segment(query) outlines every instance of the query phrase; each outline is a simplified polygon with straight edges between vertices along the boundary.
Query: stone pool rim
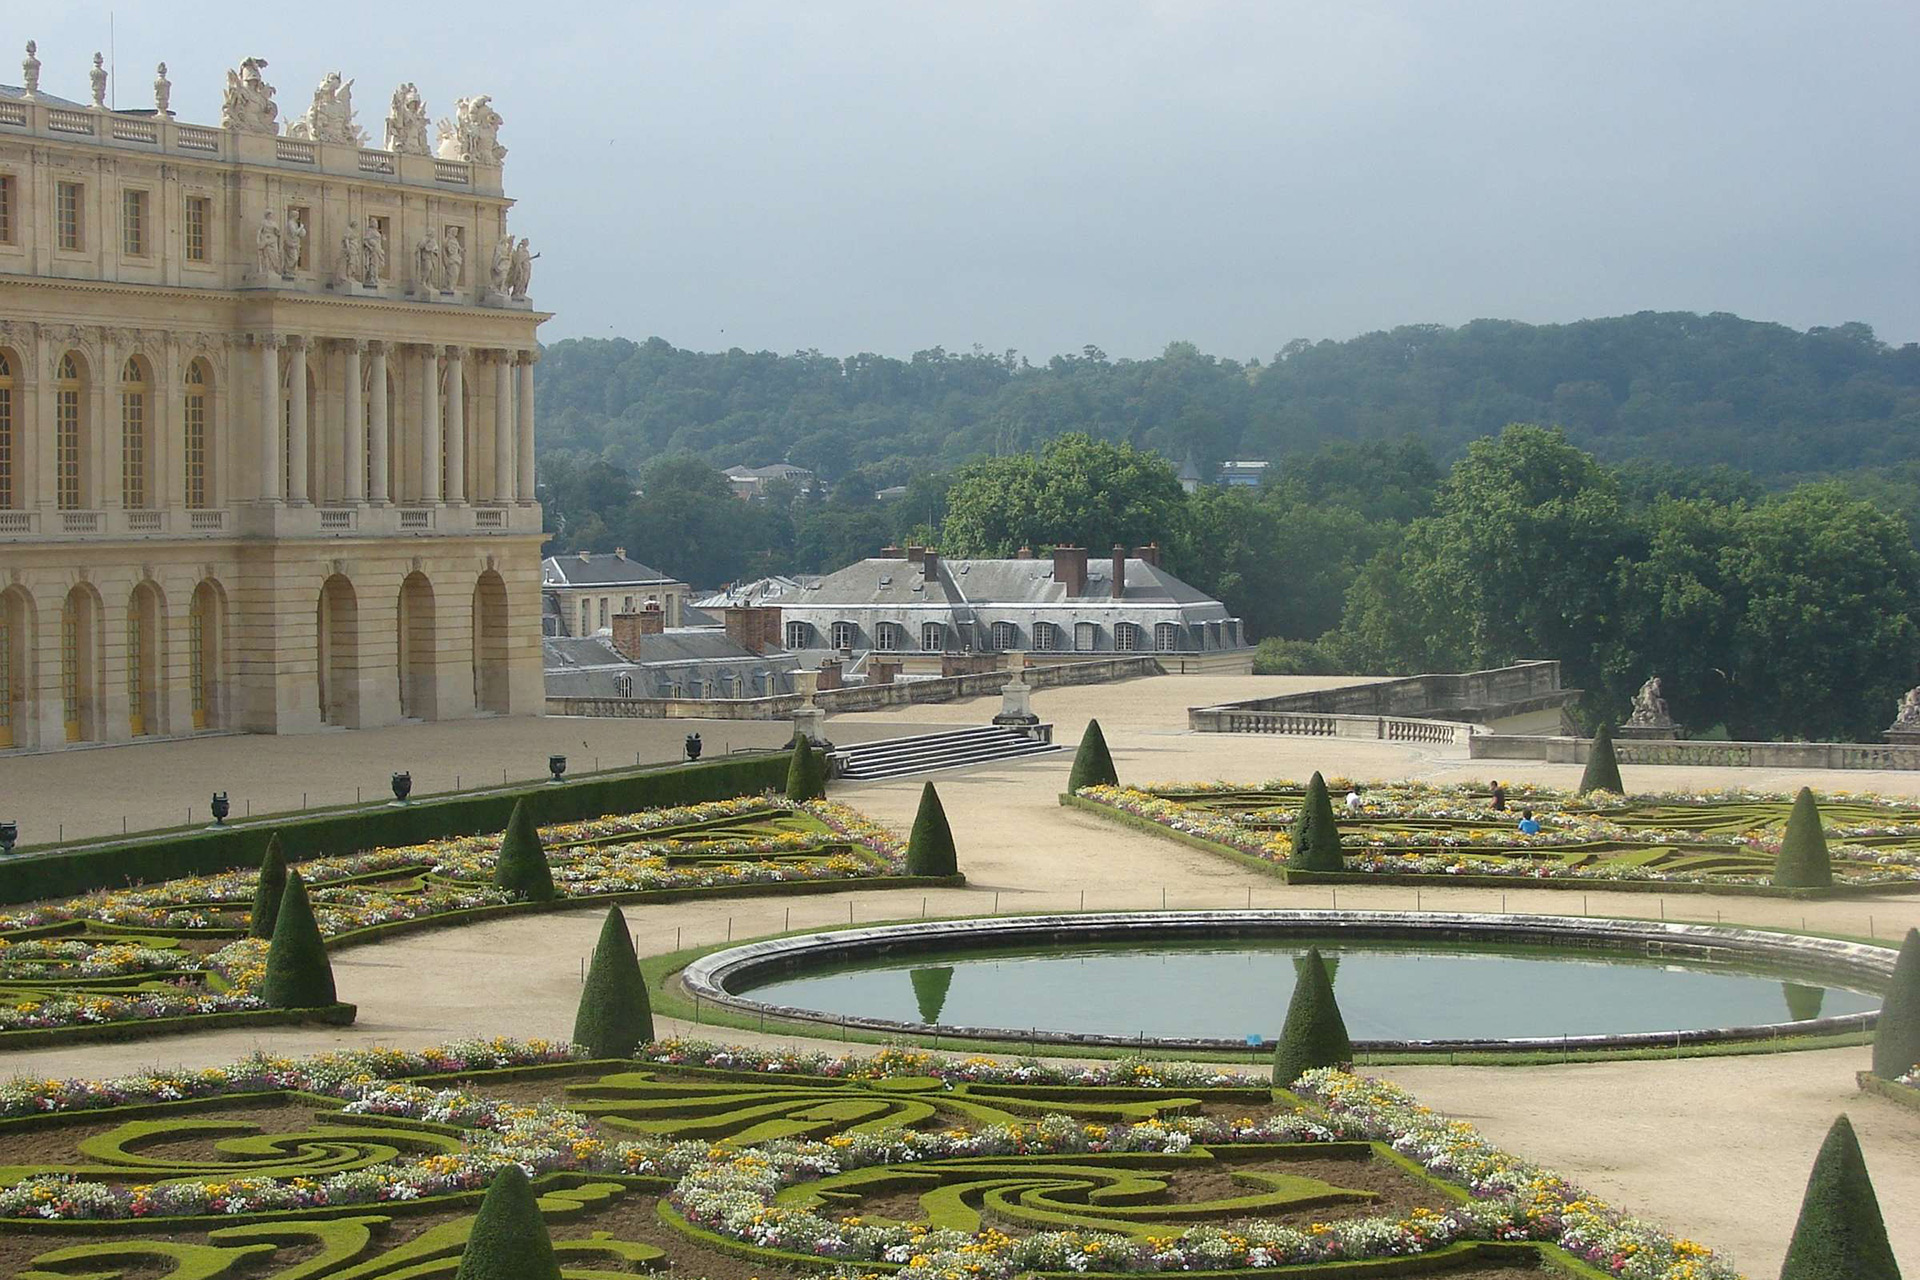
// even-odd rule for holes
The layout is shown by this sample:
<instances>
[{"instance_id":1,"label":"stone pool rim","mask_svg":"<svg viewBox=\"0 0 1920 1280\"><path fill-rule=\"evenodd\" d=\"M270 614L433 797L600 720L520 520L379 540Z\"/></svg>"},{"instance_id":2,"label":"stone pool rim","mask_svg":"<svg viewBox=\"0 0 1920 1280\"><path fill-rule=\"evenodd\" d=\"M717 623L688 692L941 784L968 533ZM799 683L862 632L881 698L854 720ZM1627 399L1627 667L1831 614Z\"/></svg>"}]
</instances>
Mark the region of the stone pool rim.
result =
<instances>
[{"instance_id":1,"label":"stone pool rim","mask_svg":"<svg viewBox=\"0 0 1920 1280\"><path fill-rule=\"evenodd\" d=\"M692 999L743 1015L924 1040L933 1037L1072 1049L1086 1047L1246 1053L1251 1047L1245 1039L1108 1035L1047 1029L933 1025L760 1002L728 988L747 980L819 964L962 948L1125 941L1325 939L1336 934L1362 941L1479 943L1496 946L1574 945L1593 950L1714 963L1758 963L1782 967L1879 993L1890 981L1898 953L1887 947L1735 926L1561 916L1427 912L1306 910L1226 910L1099 913L971 918L840 929L740 944L699 956L679 972L679 985ZM1356 1053L1413 1053L1451 1050L1532 1052L1640 1049L1830 1036L1871 1030L1878 1023L1877 1012L1731 1027L1537 1037L1354 1040Z\"/></svg>"}]
</instances>

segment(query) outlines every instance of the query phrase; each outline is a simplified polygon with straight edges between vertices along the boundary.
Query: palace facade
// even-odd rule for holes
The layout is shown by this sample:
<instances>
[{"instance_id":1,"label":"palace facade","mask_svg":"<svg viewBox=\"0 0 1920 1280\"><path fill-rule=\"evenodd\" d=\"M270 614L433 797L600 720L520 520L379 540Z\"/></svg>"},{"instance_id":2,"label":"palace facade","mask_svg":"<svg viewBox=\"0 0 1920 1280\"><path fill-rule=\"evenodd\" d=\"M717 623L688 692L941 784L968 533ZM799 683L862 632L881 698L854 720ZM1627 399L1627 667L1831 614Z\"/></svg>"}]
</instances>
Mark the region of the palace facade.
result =
<instances>
[{"instance_id":1,"label":"palace facade","mask_svg":"<svg viewBox=\"0 0 1920 1280\"><path fill-rule=\"evenodd\" d=\"M497 117L486 98L463 99L430 149L424 107L410 84L395 91L384 146L371 146L353 117L352 83L330 74L286 131L257 58L229 73L220 127L175 120L162 65L151 110L108 110L97 56L90 104L44 94L31 44L19 88L0 87L0 749L40 749L219 730L278 733L542 710L540 511L535 501L533 371L540 314L525 300L532 254L508 235Z\"/></svg>"}]
</instances>

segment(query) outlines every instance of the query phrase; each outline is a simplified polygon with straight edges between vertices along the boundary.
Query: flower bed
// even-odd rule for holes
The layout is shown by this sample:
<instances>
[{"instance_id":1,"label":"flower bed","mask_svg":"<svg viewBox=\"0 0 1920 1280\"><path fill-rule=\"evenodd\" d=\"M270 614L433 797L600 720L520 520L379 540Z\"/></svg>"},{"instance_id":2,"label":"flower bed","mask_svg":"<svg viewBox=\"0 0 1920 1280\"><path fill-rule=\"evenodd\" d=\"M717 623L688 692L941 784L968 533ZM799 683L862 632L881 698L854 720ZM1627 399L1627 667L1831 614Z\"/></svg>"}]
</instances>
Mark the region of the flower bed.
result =
<instances>
[{"instance_id":1,"label":"flower bed","mask_svg":"<svg viewBox=\"0 0 1920 1280\"><path fill-rule=\"evenodd\" d=\"M95 1223L178 1238L212 1221L376 1205L464 1203L508 1163L573 1179L543 1186L582 1188L581 1174L625 1180L611 1189L665 1194L692 1248L738 1248L766 1266L872 1264L916 1280L957 1274L999 1279L1023 1272L1231 1270L1406 1257L1483 1242L1559 1247L1604 1273L1640 1280L1729 1280L1737 1273L1704 1248L1612 1210L1563 1180L1489 1144L1469 1126L1434 1114L1393 1085L1337 1071L1310 1072L1298 1088L1308 1103L1266 1102L1265 1082L1229 1071L1133 1062L1086 1068L892 1051L867 1060L678 1041L645 1046L638 1067L583 1081L575 1068L554 1089L583 1102L504 1100L445 1079L507 1068L543 1068L575 1059L567 1045L493 1040L418 1052L366 1051L295 1061L256 1055L226 1068L95 1081L15 1081L0 1088L0 1115L113 1122L112 1108L230 1097L243 1106L274 1090L341 1102L308 1133L260 1139L280 1166L272 1177L195 1165L185 1175L143 1158L103 1177L61 1171L59 1130L35 1119L33 1164L3 1154L20 1121L0 1122L0 1166L28 1171L0 1192L0 1213L20 1226ZM1216 1167L1214 1153L1239 1151L1232 1168L1313 1157L1374 1162L1433 1203L1381 1215L1363 1202L1316 1211L1311 1225L1262 1221L1236 1209L1248 1196L1196 1205L1164 1192L1167 1179ZM971 1213L928 1207L925 1222L825 1211L809 1185L878 1187L897 1177L939 1186L1032 1184L1038 1204L1062 1184L1123 1182L1134 1188L1124 1200L1071 1202L1047 1215L1069 1222L1059 1229L954 1228ZM74 1149L110 1161L123 1143L203 1132L220 1114L198 1109L190 1119L145 1119ZM704 1136L727 1104L747 1126L775 1112L824 1127L822 1136L746 1141ZM623 1090L645 1091L658 1071L659 1131L621 1140L597 1129L593 1115L624 1115ZM868 1104L923 1099L939 1113L932 1128L873 1124ZM1186 1088L1238 1091L1247 1115L1195 1115ZM1117 1211L1137 1222L1123 1232L1070 1225ZM973 1108L1034 1107L1031 1118L974 1117ZM1285 1202L1297 1180L1279 1179L1263 1198ZM299 1162L325 1159L353 1166L306 1174ZM1158 1204L1175 1225L1160 1229Z\"/></svg>"},{"instance_id":2,"label":"flower bed","mask_svg":"<svg viewBox=\"0 0 1920 1280\"><path fill-rule=\"evenodd\" d=\"M1330 790L1359 789L1358 807L1337 806L1345 872L1305 873L1316 881L1332 876L1579 883L1769 891L1790 798L1749 793L1692 793L1646 796L1576 795L1543 787L1516 787L1505 810L1491 809L1487 797L1468 788L1414 783L1356 783L1334 778ZM1222 784L1082 788L1073 801L1138 820L1189 840L1283 869L1292 851L1290 825L1298 809L1298 786L1278 781L1256 789ZM1823 811L1837 886L1843 890L1903 889L1920 880L1920 814L1845 794L1829 798ZM1531 808L1543 829L1531 834L1517 830L1519 812Z\"/></svg>"}]
</instances>

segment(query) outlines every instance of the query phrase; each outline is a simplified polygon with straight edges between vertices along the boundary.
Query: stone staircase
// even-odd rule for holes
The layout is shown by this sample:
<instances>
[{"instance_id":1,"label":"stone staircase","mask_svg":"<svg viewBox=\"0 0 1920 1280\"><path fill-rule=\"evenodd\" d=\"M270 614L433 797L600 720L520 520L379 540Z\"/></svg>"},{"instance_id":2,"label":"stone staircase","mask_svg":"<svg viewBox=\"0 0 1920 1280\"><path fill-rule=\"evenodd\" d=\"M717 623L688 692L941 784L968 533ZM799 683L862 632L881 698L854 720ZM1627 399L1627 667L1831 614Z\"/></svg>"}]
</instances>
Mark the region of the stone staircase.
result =
<instances>
[{"instance_id":1,"label":"stone staircase","mask_svg":"<svg viewBox=\"0 0 1920 1280\"><path fill-rule=\"evenodd\" d=\"M1052 740L1052 725L1041 724L1027 730L991 725L925 735L854 744L831 752L828 759L834 776L849 780L875 780L943 770L1061 751Z\"/></svg>"}]
</instances>

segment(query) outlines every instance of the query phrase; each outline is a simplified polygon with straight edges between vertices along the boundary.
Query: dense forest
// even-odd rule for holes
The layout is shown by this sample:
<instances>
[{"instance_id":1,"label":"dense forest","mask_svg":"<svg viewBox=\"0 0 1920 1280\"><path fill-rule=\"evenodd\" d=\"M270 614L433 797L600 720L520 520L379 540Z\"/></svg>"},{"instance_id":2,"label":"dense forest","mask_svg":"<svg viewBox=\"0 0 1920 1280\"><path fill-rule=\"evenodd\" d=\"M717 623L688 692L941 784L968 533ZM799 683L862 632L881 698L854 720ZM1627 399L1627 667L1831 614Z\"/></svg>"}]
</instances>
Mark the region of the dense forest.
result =
<instances>
[{"instance_id":1,"label":"dense forest","mask_svg":"<svg viewBox=\"0 0 1920 1280\"><path fill-rule=\"evenodd\" d=\"M1269 364L1224 362L1177 343L1154 361L1111 361L1095 349L1035 366L1013 355L923 353L910 360L679 352L660 340L559 342L542 361L541 495L557 545L628 552L704 586L776 572L834 569L894 541L929 541L953 555L1003 555L1019 545L1163 543L1173 570L1227 602L1261 641L1262 670L1409 672L1550 656L1563 660L1591 718L1615 716L1647 673L1664 674L1677 716L1740 736L1866 737L1887 721L1897 693L1920 680L1920 349L1886 347L1861 324L1802 332L1734 317L1648 314L1547 328L1502 322L1397 330L1340 343L1290 344ZM776 483L764 502L738 502L716 467L785 460L815 470L831 487L826 495ZM1260 488L1181 490L1175 468L1237 456L1274 460Z\"/></svg>"}]
</instances>

